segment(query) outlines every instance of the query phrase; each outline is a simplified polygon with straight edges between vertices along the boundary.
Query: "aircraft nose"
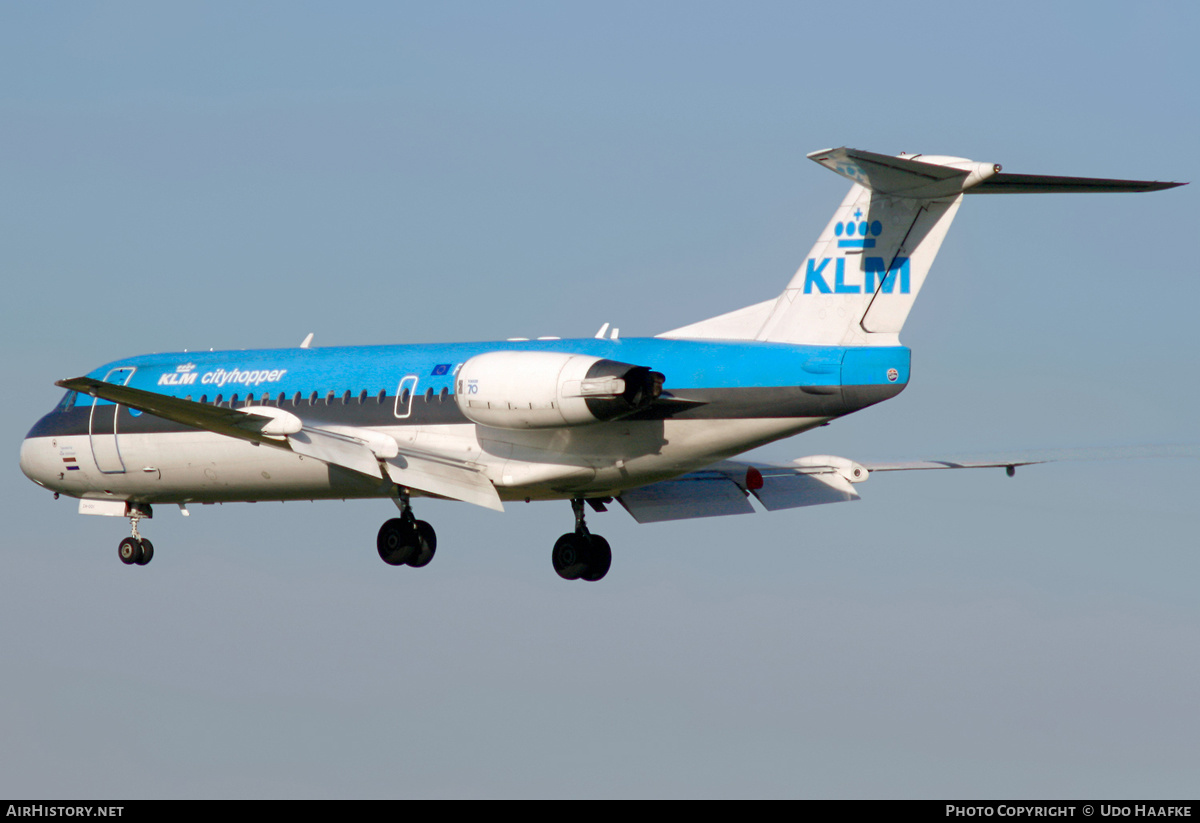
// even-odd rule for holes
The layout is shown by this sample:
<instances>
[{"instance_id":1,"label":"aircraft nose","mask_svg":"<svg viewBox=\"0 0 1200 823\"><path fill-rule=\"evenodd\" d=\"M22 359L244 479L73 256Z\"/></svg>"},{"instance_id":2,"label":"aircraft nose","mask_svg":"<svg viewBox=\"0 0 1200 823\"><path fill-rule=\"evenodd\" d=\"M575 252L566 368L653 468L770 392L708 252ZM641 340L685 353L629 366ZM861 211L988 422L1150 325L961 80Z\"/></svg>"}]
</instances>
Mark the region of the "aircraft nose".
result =
<instances>
[{"instance_id":1,"label":"aircraft nose","mask_svg":"<svg viewBox=\"0 0 1200 823\"><path fill-rule=\"evenodd\" d=\"M38 484L45 486L38 469L38 462L36 458L36 446L31 438L26 437L22 442L20 450L19 464L22 471L29 479Z\"/></svg>"},{"instance_id":2,"label":"aircraft nose","mask_svg":"<svg viewBox=\"0 0 1200 823\"><path fill-rule=\"evenodd\" d=\"M22 472L32 481L40 486L55 491L64 491L63 481L64 477L63 461L58 455L51 438L27 436L22 442L20 450L19 464Z\"/></svg>"}]
</instances>

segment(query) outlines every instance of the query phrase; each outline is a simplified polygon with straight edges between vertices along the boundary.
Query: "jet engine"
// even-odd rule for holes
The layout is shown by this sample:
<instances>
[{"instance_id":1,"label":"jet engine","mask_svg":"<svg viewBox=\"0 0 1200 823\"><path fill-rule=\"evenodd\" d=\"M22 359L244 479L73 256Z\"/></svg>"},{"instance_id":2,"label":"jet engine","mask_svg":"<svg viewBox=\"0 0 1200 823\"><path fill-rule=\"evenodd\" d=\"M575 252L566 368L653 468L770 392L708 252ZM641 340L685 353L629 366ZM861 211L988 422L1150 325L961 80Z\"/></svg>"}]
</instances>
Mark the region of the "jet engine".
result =
<instances>
[{"instance_id":1,"label":"jet engine","mask_svg":"<svg viewBox=\"0 0 1200 823\"><path fill-rule=\"evenodd\" d=\"M457 373L455 401L467 419L482 425L512 429L534 429L582 425L621 418L647 407L661 395L664 376L648 368L595 357L552 352L522 351L497 351L474 356L464 363Z\"/></svg>"}]
</instances>

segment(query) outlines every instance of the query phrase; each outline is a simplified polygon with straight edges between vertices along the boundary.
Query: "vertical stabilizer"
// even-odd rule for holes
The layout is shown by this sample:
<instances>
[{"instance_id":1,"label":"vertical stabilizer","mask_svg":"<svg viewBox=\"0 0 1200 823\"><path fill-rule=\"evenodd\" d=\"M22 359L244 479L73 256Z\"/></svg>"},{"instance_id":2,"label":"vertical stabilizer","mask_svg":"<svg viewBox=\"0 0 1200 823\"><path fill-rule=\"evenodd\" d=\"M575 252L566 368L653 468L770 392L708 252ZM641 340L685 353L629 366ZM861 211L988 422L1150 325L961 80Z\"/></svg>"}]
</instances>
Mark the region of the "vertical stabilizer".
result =
<instances>
[{"instance_id":1,"label":"vertical stabilizer","mask_svg":"<svg viewBox=\"0 0 1200 823\"><path fill-rule=\"evenodd\" d=\"M948 157L913 159L890 157L845 149L816 152L808 157L856 182L794 277L778 299L755 339L802 344L845 345L894 345L961 202L962 192L998 171L997 166Z\"/></svg>"},{"instance_id":2,"label":"vertical stabilizer","mask_svg":"<svg viewBox=\"0 0 1200 823\"><path fill-rule=\"evenodd\" d=\"M955 157L916 155L894 157L846 148L816 151L808 157L855 183L799 269L779 297L664 333L660 337L757 340L798 344L858 346L898 344L898 336L965 194L1156 191L1182 184L1167 182L1005 174L999 166Z\"/></svg>"}]
</instances>

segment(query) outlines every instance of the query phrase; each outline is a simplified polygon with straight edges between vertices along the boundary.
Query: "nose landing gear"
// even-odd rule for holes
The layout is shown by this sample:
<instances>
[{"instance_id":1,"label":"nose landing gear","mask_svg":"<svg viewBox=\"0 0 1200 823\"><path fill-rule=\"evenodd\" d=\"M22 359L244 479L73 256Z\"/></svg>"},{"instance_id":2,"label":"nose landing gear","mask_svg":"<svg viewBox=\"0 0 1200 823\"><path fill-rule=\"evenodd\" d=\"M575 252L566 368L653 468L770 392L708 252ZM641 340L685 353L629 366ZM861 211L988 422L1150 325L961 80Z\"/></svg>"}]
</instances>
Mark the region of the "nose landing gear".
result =
<instances>
[{"instance_id":1,"label":"nose landing gear","mask_svg":"<svg viewBox=\"0 0 1200 823\"><path fill-rule=\"evenodd\" d=\"M118 555L121 562L127 565L146 565L152 560L154 553L153 544L147 539L141 537L138 530L138 521L144 517L148 518L153 517L149 505L130 503L126 505L131 526L132 536L123 539L120 543L118 549Z\"/></svg>"},{"instance_id":2,"label":"nose landing gear","mask_svg":"<svg viewBox=\"0 0 1200 823\"><path fill-rule=\"evenodd\" d=\"M571 500L576 522L575 532L562 535L556 542L552 552L552 561L555 571L561 577L568 580L581 579L594 582L603 578L610 569L612 557L609 543L601 536L591 534L587 529L584 518L584 499L575 498Z\"/></svg>"}]
</instances>

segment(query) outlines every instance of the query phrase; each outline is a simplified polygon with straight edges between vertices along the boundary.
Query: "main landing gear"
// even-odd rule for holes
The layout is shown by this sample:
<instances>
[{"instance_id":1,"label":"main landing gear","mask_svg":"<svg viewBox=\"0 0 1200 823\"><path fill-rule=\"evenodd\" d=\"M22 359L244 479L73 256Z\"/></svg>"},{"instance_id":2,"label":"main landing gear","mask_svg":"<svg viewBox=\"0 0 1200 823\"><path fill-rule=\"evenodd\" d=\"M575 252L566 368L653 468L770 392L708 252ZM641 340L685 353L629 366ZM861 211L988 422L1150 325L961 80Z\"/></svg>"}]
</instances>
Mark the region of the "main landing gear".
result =
<instances>
[{"instance_id":1,"label":"main landing gear","mask_svg":"<svg viewBox=\"0 0 1200 823\"><path fill-rule=\"evenodd\" d=\"M393 499L401 513L399 517L388 520L380 528L377 538L377 548L380 558L389 565L400 566L423 567L431 561L436 551L436 535L431 524L414 518L407 489L398 487L393 490ZM552 553L552 562L557 575L568 580L600 581L611 568L612 555L610 546L606 538L588 532L585 522L583 497L571 500L575 518L575 531L561 536L555 544ZM605 511L604 500L587 500L598 511Z\"/></svg>"},{"instance_id":2,"label":"main landing gear","mask_svg":"<svg viewBox=\"0 0 1200 823\"><path fill-rule=\"evenodd\" d=\"M127 565L146 565L152 560L154 553L153 545L149 540L140 536L138 529L138 523L141 518L152 516L148 505L143 508L140 504L129 503L128 507L132 536L123 539L119 544L118 553L120 561Z\"/></svg>"},{"instance_id":3,"label":"main landing gear","mask_svg":"<svg viewBox=\"0 0 1200 823\"><path fill-rule=\"evenodd\" d=\"M401 512L401 517L387 520L380 529L377 538L377 547L379 555L384 562L394 566L406 565L419 568L428 564L432 559L436 550L436 535L432 526L425 521L416 520L411 509L408 492L404 489L395 489L394 499Z\"/></svg>"},{"instance_id":4,"label":"main landing gear","mask_svg":"<svg viewBox=\"0 0 1200 823\"><path fill-rule=\"evenodd\" d=\"M555 544L552 554L553 567L560 577L569 580L581 579L589 581L598 581L604 577L610 569L612 557L609 543L603 537L589 533L584 520L584 499L576 498L571 500L576 522L575 531L561 536Z\"/></svg>"}]
</instances>

